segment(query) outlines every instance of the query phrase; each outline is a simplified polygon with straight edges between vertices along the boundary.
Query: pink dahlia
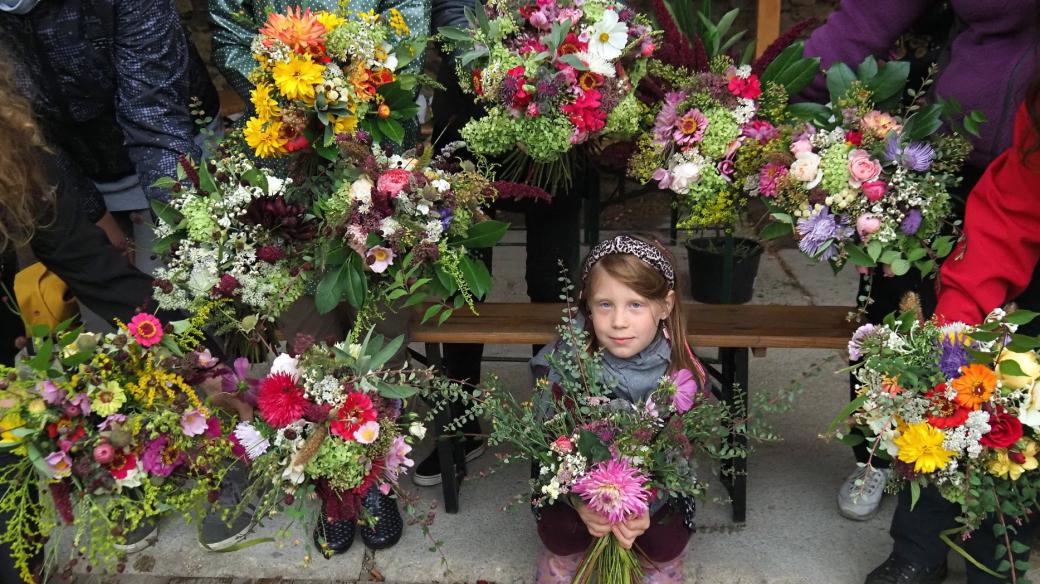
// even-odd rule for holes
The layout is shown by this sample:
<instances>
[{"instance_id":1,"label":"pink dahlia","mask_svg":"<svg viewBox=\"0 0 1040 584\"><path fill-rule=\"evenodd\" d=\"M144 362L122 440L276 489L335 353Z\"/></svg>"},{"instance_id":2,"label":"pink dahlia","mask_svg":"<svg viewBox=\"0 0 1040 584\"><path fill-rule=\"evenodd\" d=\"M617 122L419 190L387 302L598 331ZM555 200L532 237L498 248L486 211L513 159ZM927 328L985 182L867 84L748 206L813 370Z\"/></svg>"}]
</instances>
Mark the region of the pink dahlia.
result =
<instances>
[{"instance_id":1,"label":"pink dahlia","mask_svg":"<svg viewBox=\"0 0 1040 584\"><path fill-rule=\"evenodd\" d=\"M649 492L646 486L648 479L640 470L632 466L624 459L616 458L596 464L591 471L579 480L572 489L573 493L578 493L590 508L606 517L612 523L619 523L631 516L638 516L648 511Z\"/></svg>"},{"instance_id":2,"label":"pink dahlia","mask_svg":"<svg viewBox=\"0 0 1040 584\"><path fill-rule=\"evenodd\" d=\"M304 389L296 384L292 377L286 373L276 373L265 378L261 383L257 398L257 402L261 417L270 425L277 428L281 428L301 419L309 403L304 394Z\"/></svg>"},{"instance_id":3,"label":"pink dahlia","mask_svg":"<svg viewBox=\"0 0 1040 584\"><path fill-rule=\"evenodd\" d=\"M163 327L160 321L155 316L145 313L137 313L131 320L128 326L128 332L134 337L138 344L144 347L150 347L160 342L163 336Z\"/></svg>"},{"instance_id":4,"label":"pink dahlia","mask_svg":"<svg viewBox=\"0 0 1040 584\"><path fill-rule=\"evenodd\" d=\"M775 162L771 162L762 167L759 173L759 192L761 196L768 197L774 197L777 193L779 189L781 180L789 173L788 169L785 165Z\"/></svg>"},{"instance_id":5,"label":"pink dahlia","mask_svg":"<svg viewBox=\"0 0 1040 584\"><path fill-rule=\"evenodd\" d=\"M395 197L411 183L413 177L411 171L401 168L394 168L386 171L377 179L377 190L391 197Z\"/></svg>"}]
</instances>

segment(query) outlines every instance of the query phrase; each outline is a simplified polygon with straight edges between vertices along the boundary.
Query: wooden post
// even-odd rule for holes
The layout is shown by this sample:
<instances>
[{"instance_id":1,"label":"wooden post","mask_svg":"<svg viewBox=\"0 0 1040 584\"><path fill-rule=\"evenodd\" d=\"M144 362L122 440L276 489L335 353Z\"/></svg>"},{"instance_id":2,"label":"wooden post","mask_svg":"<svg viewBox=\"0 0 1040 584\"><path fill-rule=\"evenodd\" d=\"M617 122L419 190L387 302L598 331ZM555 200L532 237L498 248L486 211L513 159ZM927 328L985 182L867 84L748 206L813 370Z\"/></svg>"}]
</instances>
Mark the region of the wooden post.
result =
<instances>
[{"instance_id":1,"label":"wooden post","mask_svg":"<svg viewBox=\"0 0 1040 584\"><path fill-rule=\"evenodd\" d=\"M756 56L760 56L771 43L778 37L780 32L781 10L781 0L757 0L757 22L756 45Z\"/></svg>"}]
</instances>

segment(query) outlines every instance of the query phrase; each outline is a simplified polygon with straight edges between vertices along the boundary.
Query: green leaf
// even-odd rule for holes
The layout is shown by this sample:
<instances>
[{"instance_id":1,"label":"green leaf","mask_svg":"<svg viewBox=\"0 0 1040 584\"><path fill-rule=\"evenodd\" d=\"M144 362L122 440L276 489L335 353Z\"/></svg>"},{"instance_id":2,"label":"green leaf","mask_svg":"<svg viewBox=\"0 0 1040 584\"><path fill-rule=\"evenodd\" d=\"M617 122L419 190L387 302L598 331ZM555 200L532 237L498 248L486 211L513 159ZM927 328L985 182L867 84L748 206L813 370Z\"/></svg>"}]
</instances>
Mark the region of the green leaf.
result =
<instances>
[{"instance_id":1,"label":"green leaf","mask_svg":"<svg viewBox=\"0 0 1040 584\"><path fill-rule=\"evenodd\" d=\"M871 259L876 261L880 258L882 253L884 250L884 245L879 241L875 239L870 242L867 246L867 252Z\"/></svg>"},{"instance_id":2,"label":"green leaf","mask_svg":"<svg viewBox=\"0 0 1040 584\"><path fill-rule=\"evenodd\" d=\"M39 371L43 371L47 369L53 357L54 343L53 339L48 337L44 339L42 343L37 348L37 352L35 356L26 363L33 369Z\"/></svg>"},{"instance_id":3,"label":"green leaf","mask_svg":"<svg viewBox=\"0 0 1040 584\"><path fill-rule=\"evenodd\" d=\"M919 500L921 491L921 487L919 483L915 481L910 481L911 497L911 502L910 509L913 510Z\"/></svg>"},{"instance_id":4,"label":"green leaf","mask_svg":"<svg viewBox=\"0 0 1040 584\"><path fill-rule=\"evenodd\" d=\"M770 240L775 239L792 234L792 229L790 224L779 222L771 222L764 227L759 233L759 238L763 240Z\"/></svg>"},{"instance_id":5,"label":"green leaf","mask_svg":"<svg viewBox=\"0 0 1040 584\"><path fill-rule=\"evenodd\" d=\"M934 260L931 259L924 261L914 263L920 273L923 275L928 275L934 270L936 266L936 262Z\"/></svg>"},{"instance_id":6,"label":"green leaf","mask_svg":"<svg viewBox=\"0 0 1040 584\"><path fill-rule=\"evenodd\" d=\"M787 112L799 120L818 123L822 125L826 124L831 115L831 110L825 106L817 103L808 102L790 104L787 108Z\"/></svg>"},{"instance_id":7,"label":"green leaf","mask_svg":"<svg viewBox=\"0 0 1040 584\"><path fill-rule=\"evenodd\" d=\"M471 226L467 231L465 238L458 243L470 249L492 247L504 236L509 227L508 223L492 220L485 220Z\"/></svg>"},{"instance_id":8,"label":"green leaf","mask_svg":"<svg viewBox=\"0 0 1040 584\"><path fill-rule=\"evenodd\" d=\"M361 257L354 253L341 269L345 273L339 277L345 278L345 287L342 289L347 300L353 308L360 309L364 304L368 294L367 279L363 269Z\"/></svg>"},{"instance_id":9,"label":"green leaf","mask_svg":"<svg viewBox=\"0 0 1040 584\"><path fill-rule=\"evenodd\" d=\"M562 56L559 60L568 65L579 71L587 71L589 70L588 66L575 55L573 54L569 54Z\"/></svg>"},{"instance_id":10,"label":"green leaf","mask_svg":"<svg viewBox=\"0 0 1040 584\"><path fill-rule=\"evenodd\" d=\"M481 289L481 283L478 278L473 262L468 256L463 255L459 264L460 269L468 286L474 293L477 297L482 297L486 291Z\"/></svg>"},{"instance_id":11,"label":"green leaf","mask_svg":"<svg viewBox=\"0 0 1040 584\"><path fill-rule=\"evenodd\" d=\"M927 250L921 247L917 247L912 249L907 252L906 257L908 261L915 262L927 256Z\"/></svg>"},{"instance_id":12,"label":"green leaf","mask_svg":"<svg viewBox=\"0 0 1040 584\"><path fill-rule=\"evenodd\" d=\"M217 186L217 184L213 177L210 173L206 161L203 161L197 166L200 184L200 189L207 194L214 194L219 192Z\"/></svg>"},{"instance_id":13,"label":"green leaf","mask_svg":"<svg viewBox=\"0 0 1040 584\"><path fill-rule=\"evenodd\" d=\"M36 470L40 475L49 480L53 478L54 476L53 472L44 460L44 456L41 454L36 445L31 442L26 442L27 455Z\"/></svg>"},{"instance_id":14,"label":"green leaf","mask_svg":"<svg viewBox=\"0 0 1040 584\"><path fill-rule=\"evenodd\" d=\"M421 293L410 296L401 306L402 309L410 307L421 303L426 300L426 295Z\"/></svg>"},{"instance_id":15,"label":"green leaf","mask_svg":"<svg viewBox=\"0 0 1040 584\"><path fill-rule=\"evenodd\" d=\"M399 335L390 341L375 354L371 357L370 370L376 370L381 369L397 352L403 344L404 339L404 335Z\"/></svg>"},{"instance_id":16,"label":"green leaf","mask_svg":"<svg viewBox=\"0 0 1040 584\"><path fill-rule=\"evenodd\" d=\"M1001 361L998 368L1001 373L1012 376L1024 376L1026 375L1017 362L1011 359L1006 359Z\"/></svg>"},{"instance_id":17,"label":"green leaf","mask_svg":"<svg viewBox=\"0 0 1040 584\"><path fill-rule=\"evenodd\" d=\"M453 313L453 310L444 310L438 318L438 326L442 325Z\"/></svg>"},{"instance_id":18,"label":"green leaf","mask_svg":"<svg viewBox=\"0 0 1040 584\"><path fill-rule=\"evenodd\" d=\"M932 244L932 249L939 258L947 257L951 252L954 246L954 239L950 236L940 236L935 239Z\"/></svg>"},{"instance_id":19,"label":"green leaf","mask_svg":"<svg viewBox=\"0 0 1040 584\"><path fill-rule=\"evenodd\" d=\"M902 61L888 61L879 71L876 75L866 82L867 87L871 90L875 103L880 104L902 94L908 78L910 69L910 63Z\"/></svg>"},{"instance_id":20,"label":"green leaf","mask_svg":"<svg viewBox=\"0 0 1040 584\"><path fill-rule=\"evenodd\" d=\"M878 259L878 262L884 264L890 264L898 259L902 256L898 250L889 249L884 251Z\"/></svg>"},{"instance_id":21,"label":"green leaf","mask_svg":"<svg viewBox=\"0 0 1040 584\"><path fill-rule=\"evenodd\" d=\"M376 379L375 385L380 396L389 399L393 399L402 400L407 399L413 396L418 392L418 388L411 386L390 384Z\"/></svg>"},{"instance_id":22,"label":"green leaf","mask_svg":"<svg viewBox=\"0 0 1040 584\"><path fill-rule=\"evenodd\" d=\"M930 104L910 116L905 122L901 136L911 140L922 140L932 134L940 128L942 124L941 116L942 108L941 104Z\"/></svg>"},{"instance_id":23,"label":"green leaf","mask_svg":"<svg viewBox=\"0 0 1040 584\"><path fill-rule=\"evenodd\" d=\"M865 394L858 397L847 404L832 421L827 430L827 434L832 434L840 424L844 423L852 414L864 404L868 397L866 394Z\"/></svg>"},{"instance_id":24,"label":"green leaf","mask_svg":"<svg viewBox=\"0 0 1040 584\"><path fill-rule=\"evenodd\" d=\"M891 270L896 276L900 276L904 275L909 272L911 266L910 262L903 258L900 258L895 260L889 264Z\"/></svg>"},{"instance_id":25,"label":"green leaf","mask_svg":"<svg viewBox=\"0 0 1040 584\"><path fill-rule=\"evenodd\" d=\"M375 122L378 130L381 134L397 144L401 144L405 134L403 126L398 121L391 119L377 119Z\"/></svg>"},{"instance_id":26,"label":"green leaf","mask_svg":"<svg viewBox=\"0 0 1040 584\"><path fill-rule=\"evenodd\" d=\"M1016 554L1024 554L1030 551L1030 547L1020 541L1016 540L1012 540L1012 552Z\"/></svg>"},{"instance_id":27,"label":"green leaf","mask_svg":"<svg viewBox=\"0 0 1040 584\"><path fill-rule=\"evenodd\" d=\"M874 267L878 264L858 245L847 245L846 250L849 261L856 265L867 267Z\"/></svg>"},{"instance_id":28,"label":"green leaf","mask_svg":"<svg viewBox=\"0 0 1040 584\"><path fill-rule=\"evenodd\" d=\"M339 303L342 296L345 285L345 280L340 280L343 276L343 265L333 270L326 272L318 284L315 294L315 306L319 314L326 314L332 311Z\"/></svg>"},{"instance_id":29,"label":"green leaf","mask_svg":"<svg viewBox=\"0 0 1040 584\"><path fill-rule=\"evenodd\" d=\"M439 304L433 304L427 308L420 322L424 323L428 320L440 310L442 306Z\"/></svg>"},{"instance_id":30,"label":"green leaf","mask_svg":"<svg viewBox=\"0 0 1040 584\"><path fill-rule=\"evenodd\" d=\"M485 48L481 47L464 53L460 58L460 64L464 67L468 66L469 64L478 59L489 56L489 51Z\"/></svg>"},{"instance_id":31,"label":"green leaf","mask_svg":"<svg viewBox=\"0 0 1040 584\"><path fill-rule=\"evenodd\" d=\"M817 57L809 59L802 58L786 70L785 70L780 79L780 84L784 86L788 95L795 95L801 92L805 87L809 85L818 74L820 69L820 59Z\"/></svg>"},{"instance_id":32,"label":"green leaf","mask_svg":"<svg viewBox=\"0 0 1040 584\"><path fill-rule=\"evenodd\" d=\"M1036 318L1040 313L1019 309L1005 317L1006 322L1017 325L1023 325L1027 324Z\"/></svg>"},{"instance_id":33,"label":"green leaf","mask_svg":"<svg viewBox=\"0 0 1040 584\"><path fill-rule=\"evenodd\" d=\"M856 74L845 64L840 62L831 66L826 73L826 83L829 93L831 102L835 103L846 94L851 86L852 82L856 80Z\"/></svg>"},{"instance_id":34,"label":"green leaf","mask_svg":"<svg viewBox=\"0 0 1040 584\"><path fill-rule=\"evenodd\" d=\"M760 76L760 80L763 84L767 82L775 82L784 85L779 79L780 75L784 73L786 69L792 65L803 55L804 44L800 41L789 46L780 53L766 68Z\"/></svg>"},{"instance_id":35,"label":"green leaf","mask_svg":"<svg viewBox=\"0 0 1040 584\"><path fill-rule=\"evenodd\" d=\"M154 199L149 202L153 212L159 220L168 225L177 228L184 219L183 215L170 204L160 200Z\"/></svg>"},{"instance_id":36,"label":"green leaf","mask_svg":"<svg viewBox=\"0 0 1040 584\"><path fill-rule=\"evenodd\" d=\"M577 447L580 453L584 455L592 464L610 459L611 455L609 449L595 433L587 430L580 431Z\"/></svg>"},{"instance_id":37,"label":"green leaf","mask_svg":"<svg viewBox=\"0 0 1040 584\"><path fill-rule=\"evenodd\" d=\"M441 36L447 39L462 42L466 42L473 43L473 33L468 29L464 29L456 27L452 27L439 27L438 32Z\"/></svg>"},{"instance_id":38,"label":"green leaf","mask_svg":"<svg viewBox=\"0 0 1040 584\"><path fill-rule=\"evenodd\" d=\"M857 76L862 81L868 80L876 75L878 71L878 65L876 59L872 56L867 56L857 69Z\"/></svg>"}]
</instances>

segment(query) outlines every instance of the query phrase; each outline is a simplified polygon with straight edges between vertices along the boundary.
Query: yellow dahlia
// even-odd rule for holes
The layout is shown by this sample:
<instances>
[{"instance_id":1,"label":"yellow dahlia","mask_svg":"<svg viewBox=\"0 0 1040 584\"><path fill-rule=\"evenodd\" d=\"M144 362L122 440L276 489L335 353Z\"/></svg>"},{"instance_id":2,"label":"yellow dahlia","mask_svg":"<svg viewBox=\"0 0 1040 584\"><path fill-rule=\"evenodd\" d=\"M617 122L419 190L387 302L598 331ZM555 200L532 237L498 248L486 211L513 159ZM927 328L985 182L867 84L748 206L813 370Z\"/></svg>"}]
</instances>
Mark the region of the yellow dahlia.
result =
<instances>
[{"instance_id":1,"label":"yellow dahlia","mask_svg":"<svg viewBox=\"0 0 1040 584\"><path fill-rule=\"evenodd\" d=\"M320 11L315 14L317 19L329 33L346 22L346 19L336 14L325 11Z\"/></svg>"},{"instance_id":2,"label":"yellow dahlia","mask_svg":"<svg viewBox=\"0 0 1040 584\"><path fill-rule=\"evenodd\" d=\"M289 62L278 62L273 69L273 77L278 90L287 98L291 100L300 100L312 105L315 99L315 86L323 82L324 66L313 62L306 58L291 56Z\"/></svg>"},{"instance_id":3,"label":"yellow dahlia","mask_svg":"<svg viewBox=\"0 0 1040 584\"><path fill-rule=\"evenodd\" d=\"M337 116L333 115L329 117L333 124L333 129L336 134L351 133L355 131L358 124L358 120L356 116L349 115L343 116Z\"/></svg>"},{"instance_id":4,"label":"yellow dahlia","mask_svg":"<svg viewBox=\"0 0 1040 584\"><path fill-rule=\"evenodd\" d=\"M251 100L255 108L258 117L264 120L269 120L281 116L281 111L276 101L271 95L273 89L268 83L258 83L251 93Z\"/></svg>"},{"instance_id":5,"label":"yellow dahlia","mask_svg":"<svg viewBox=\"0 0 1040 584\"><path fill-rule=\"evenodd\" d=\"M301 12L300 7L296 7L295 11L290 7L284 15L273 12L269 15L266 26L260 29L260 33L268 37L282 42L296 52L305 53L313 49L323 49L322 38L327 29L309 9Z\"/></svg>"},{"instance_id":6,"label":"yellow dahlia","mask_svg":"<svg viewBox=\"0 0 1040 584\"><path fill-rule=\"evenodd\" d=\"M914 464L914 471L920 473L931 473L943 468L954 454L954 452L944 449L943 444L945 436L941 431L924 422L908 425L904 432L894 440L895 445L899 448L898 457L901 461Z\"/></svg>"},{"instance_id":7,"label":"yellow dahlia","mask_svg":"<svg viewBox=\"0 0 1040 584\"><path fill-rule=\"evenodd\" d=\"M286 153L285 147L286 141L281 134L281 123L273 120L269 122L255 116L248 121L243 131L247 144L255 150L256 156L263 158L278 156Z\"/></svg>"},{"instance_id":8,"label":"yellow dahlia","mask_svg":"<svg viewBox=\"0 0 1040 584\"><path fill-rule=\"evenodd\" d=\"M995 451L995 457L988 463L988 471L995 476L1012 480L1018 480L1024 472L1037 469L1040 465L1037 458L1040 448L1036 442L1026 439L1022 448L1012 453L1007 449L1000 449Z\"/></svg>"}]
</instances>

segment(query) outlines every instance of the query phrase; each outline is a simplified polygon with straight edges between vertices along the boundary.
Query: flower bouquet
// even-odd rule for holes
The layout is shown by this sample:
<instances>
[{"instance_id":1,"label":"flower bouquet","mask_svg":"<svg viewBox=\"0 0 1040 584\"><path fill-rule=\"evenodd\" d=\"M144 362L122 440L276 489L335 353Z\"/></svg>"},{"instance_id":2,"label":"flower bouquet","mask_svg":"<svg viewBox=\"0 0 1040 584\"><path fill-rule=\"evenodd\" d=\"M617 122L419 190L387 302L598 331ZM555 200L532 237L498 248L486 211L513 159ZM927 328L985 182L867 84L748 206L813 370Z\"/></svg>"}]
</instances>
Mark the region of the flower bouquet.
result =
<instances>
[{"instance_id":1,"label":"flower bouquet","mask_svg":"<svg viewBox=\"0 0 1040 584\"><path fill-rule=\"evenodd\" d=\"M919 322L910 311L899 317L890 314L882 325L860 326L849 343L850 358L864 360L855 369L858 397L835 419L832 430L843 422L863 429L871 451L870 466L876 458L892 459L893 483L910 489L915 504L923 486L935 487L944 498L961 506L960 526L941 534L947 543L986 572L993 573L968 556L949 536L959 533L965 537L991 520L1000 546L996 560L1004 559L999 570L1021 576L1029 564L1014 559L1026 546L1010 542L1008 534L1018 522L1037 513L1035 494L1040 485L1037 456L1040 452L1040 364L1036 351L1040 341L1014 332L1037 315L1023 311L1007 314L998 308L981 325L969 326L959 323ZM860 442L863 436L847 435L847 442Z\"/></svg>"},{"instance_id":2,"label":"flower bouquet","mask_svg":"<svg viewBox=\"0 0 1040 584\"><path fill-rule=\"evenodd\" d=\"M413 306L431 297L441 301L428 308L423 320L436 317L443 323L453 310L467 304L472 310L474 297L483 297L492 283L488 270L472 250L491 247L505 234L508 224L488 220L481 209L493 200L495 192L484 171L471 163L451 159L456 145L451 145L434 159L431 149L391 156L362 133L349 138L340 137L341 161L331 172L330 193L317 201L316 208L321 220L319 266L325 274L317 286L316 301L319 312L328 312L344 298L359 312L350 338L355 339L373 323L382 309Z\"/></svg>"},{"instance_id":3,"label":"flower bouquet","mask_svg":"<svg viewBox=\"0 0 1040 584\"><path fill-rule=\"evenodd\" d=\"M539 472L532 482L532 503L536 508L558 503L577 505L579 501L615 524L689 498L705 498L708 486L698 479L696 455L717 461L745 456L744 449L731 441L743 428L745 421L734 407L712 399L696 373L684 369L661 379L658 387L636 404L618 396L627 394L603 378L600 354L587 354L588 334L579 321L569 320L559 327L562 339L548 359L552 374L537 381L533 402L519 402L507 392L486 392L475 409L491 418L494 430L489 444L511 443L520 458L535 462ZM596 539L582 562L573 582L639 582L642 568L635 550L625 550L612 535Z\"/></svg>"},{"instance_id":4,"label":"flower bouquet","mask_svg":"<svg viewBox=\"0 0 1040 584\"><path fill-rule=\"evenodd\" d=\"M479 155L504 156L503 179L535 185L555 195L565 191L572 184L571 167L584 162L577 158L580 148L595 147L600 137L635 134L640 109L633 90L643 75L647 58L655 51L654 32L648 19L619 2L596 0L556 0L532 2L527 0L492 0L478 10L467 10L470 29L444 27L439 30L450 46L462 52L458 60L459 77L462 87L488 108L485 116L468 122L461 132L470 149Z\"/></svg>"},{"instance_id":5,"label":"flower bouquet","mask_svg":"<svg viewBox=\"0 0 1040 584\"><path fill-rule=\"evenodd\" d=\"M0 447L14 456L0 471L0 511L9 515L0 542L7 545L24 581L34 582L30 564L49 539L63 534L58 525L70 525L73 550L101 569L115 566L126 534L155 522L160 514L171 510L189 516L205 505L207 494L219 486L225 464L230 458L230 443L223 438L221 421L209 411L178 371L187 369L179 346L193 344L192 334L175 339L155 316L141 312L115 332L102 335L69 330L69 322L61 323L53 333L41 328L32 339L34 354L19 361L14 369L0 366ZM52 541L46 564L55 561L60 546Z\"/></svg>"},{"instance_id":6,"label":"flower bouquet","mask_svg":"<svg viewBox=\"0 0 1040 584\"><path fill-rule=\"evenodd\" d=\"M906 62L889 62L880 66L870 57L854 72L845 64L836 64L826 72L831 100L827 105L809 103L795 104L790 109L809 121L802 124L786 125L760 137L761 145L741 155L748 157L739 166L738 179L748 194L763 198L777 223L762 232L766 238L793 232L804 254L831 263L836 271L849 262L864 270L880 266L886 274L903 275L913 267L927 276L952 249L954 236L942 234L951 212L949 189L960 181L957 173L971 148L961 131L945 132L939 128L961 113L958 104L947 99L923 106L924 87L913 92L910 106L900 107L909 68ZM981 115L972 113L963 118L963 131L973 132Z\"/></svg>"},{"instance_id":7,"label":"flower bouquet","mask_svg":"<svg viewBox=\"0 0 1040 584\"><path fill-rule=\"evenodd\" d=\"M425 426L411 414L402 415L403 401L420 392L427 392L442 382L429 370L387 369L384 364L402 347L402 336L385 343L381 336L369 334L361 344L296 344L297 355L281 354L275 359L269 374L260 381L256 396L256 419L240 422L233 432L237 453L252 465L250 490L260 495L260 514L307 499L301 495L314 494L320 499L329 521L363 519L361 500L372 487L388 495L413 462L409 457L413 438L425 435Z\"/></svg>"},{"instance_id":8,"label":"flower bouquet","mask_svg":"<svg viewBox=\"0 0 1040 584\"><path fill-rule=\"evenodd\" d=\"M405 135L405 125L419 112L412 91L417 81L417 75L402 73L401 69L425 52L426 36L413 36L399 11L391 8L388 19L371 12L356 14L356 19L347 19L347 13L303 10L298 7L283 14L272 12L252 44L253 54L258 63L251 76L256 86L250 95L255 114L247 122L242 135L259 158L281 157L293 152L310 149L327 158L334 159L336 152L334 136L363 128L379 140L387 139L400 145Z\"/></svg>"},{"instance_id":9,"label":"flower bouquet","mask_svg":"<svg viewBox=\"0 0 1040 584\"><path fill-rule=\"evenodd\" d=\"M156 251L165 255L165 265L155 271L154 298L163 310L185 310L220 334L233 333L254 349L272 335L273 324L283 311L303 294L310 278L307 252L317 231L317 225L307 207L296 200L290 189L290 181L277 178L260 169L240 154L203 162L197 166L183 158L178 166L180 182L166 180L172 193L169 203L155 202L152 206L158 218Z\"/></svg>"}]
</instances>

